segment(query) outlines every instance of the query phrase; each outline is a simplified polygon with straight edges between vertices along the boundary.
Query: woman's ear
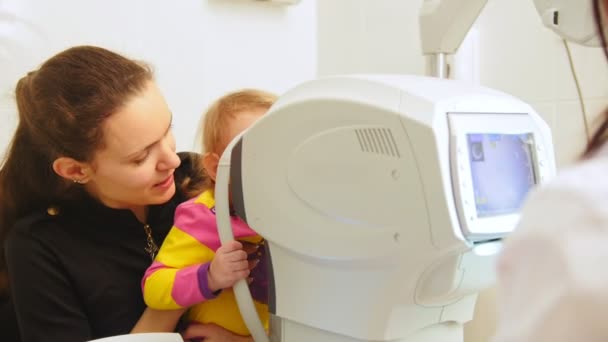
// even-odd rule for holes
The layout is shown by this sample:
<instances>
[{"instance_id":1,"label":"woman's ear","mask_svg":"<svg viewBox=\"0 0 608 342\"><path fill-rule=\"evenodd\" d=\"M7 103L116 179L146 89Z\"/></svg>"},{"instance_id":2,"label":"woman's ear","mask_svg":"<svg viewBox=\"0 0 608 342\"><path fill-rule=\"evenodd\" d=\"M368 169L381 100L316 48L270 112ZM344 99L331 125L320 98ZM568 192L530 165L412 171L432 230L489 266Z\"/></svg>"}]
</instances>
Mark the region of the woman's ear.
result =
<instances>
[{"instance_id":1,"label":"woman's ear","mask_svg":"<svg viewBox=\"0 0 608 342\"><path fill-rule=\"evenodd\" d=\"M75 159L67 157L59 157L53 162L52 167L55 173L60 176L76 183L83 184L89 181L90 167L86 164L75 160Z\"/></svg>"},{"instance_id":2,"label":"woman's ear","mask_svg":"<svg viewBox=\"0 0 608 342\"><path fill-rule=\"evenodd\" d=\"M219 157L216 153L208 152L203 155L203 166L208 176L215 182L216 178L219 161Z\"/></svg>"}]
</instances>

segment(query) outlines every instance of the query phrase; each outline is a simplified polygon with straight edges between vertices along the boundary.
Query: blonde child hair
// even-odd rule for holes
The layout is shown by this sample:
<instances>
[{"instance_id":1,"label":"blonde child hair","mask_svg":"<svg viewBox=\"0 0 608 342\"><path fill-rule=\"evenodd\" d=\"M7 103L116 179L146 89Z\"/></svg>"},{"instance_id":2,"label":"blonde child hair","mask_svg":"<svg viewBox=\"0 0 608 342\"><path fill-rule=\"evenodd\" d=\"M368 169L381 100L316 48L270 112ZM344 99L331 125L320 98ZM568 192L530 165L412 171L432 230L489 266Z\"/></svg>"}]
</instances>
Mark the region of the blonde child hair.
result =
<instances>
[{"instance_id":1,"label":"blonde child hair","mask_svg":"<svg viewBox=\"0 0 608 342\"><path fill-rule=\"evenodd\" d=\"M278 97L272 93L262 90L249 88L236 91L227 94L221 97L212 103L206 111L203 117L200 129L202 133L201 140L202 151L203 155L209 153L216 153L220 155L226 147L229 142L226 137L226 131L230 120L236 117L241 113L248 111L261 109L266 110L270 108L276 101ZM196 191L206 190L214 186L214 180L206 174L202 189L193 190L192 196L197 195Z\"/></svg>"},{"instance_id":2,"label":"blonde child hair","mask_svg":"<svg viewBox=\"0 0 608 342\"><path fill-rule=\"evenodd\" d=\"M265 91L254 89L244 89L227 94L215 101L207 110L204 116L202 124L202 139L203 153L211 152L218 153L222 152L225 147L221 144L229 142L222 141L226 134L225 132L229 119L236 117L241 112L254 109L268 109L277 101L277 96L271 93Z\"/></svg>"}]
</instances>

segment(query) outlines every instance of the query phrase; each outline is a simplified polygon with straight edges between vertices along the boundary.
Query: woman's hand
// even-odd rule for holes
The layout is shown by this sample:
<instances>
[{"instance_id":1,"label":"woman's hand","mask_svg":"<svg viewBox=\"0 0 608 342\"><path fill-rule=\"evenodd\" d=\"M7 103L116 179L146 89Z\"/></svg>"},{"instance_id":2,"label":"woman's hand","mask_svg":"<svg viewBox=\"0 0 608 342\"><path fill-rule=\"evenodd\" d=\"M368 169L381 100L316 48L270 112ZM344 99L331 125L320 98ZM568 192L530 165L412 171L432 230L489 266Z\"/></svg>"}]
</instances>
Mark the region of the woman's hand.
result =
<instances>
[{"instance_id":1,"label":"woman's hand","mask_svg":"<svg viewBox=\"0 0 608 342\"><path fill-rule=\"evenodd\" d=\"M181 334L185 341L192 340L194 341L201 340L205 342L254 342L252 337L237 335L215 324L192 324Z\"/></svg>"},{"instance_id":2,"label":"woman's hand","mask_svg":"<svg viewBox=\"0 0 608 342\"><path fill-rule=\"evenodd\" d=\"M169 332L174 332L177 324L181 316L185 311L187 309L171 310L158 310L147 308L146 309L130 333Z\"/></svg>"}]
</instances>

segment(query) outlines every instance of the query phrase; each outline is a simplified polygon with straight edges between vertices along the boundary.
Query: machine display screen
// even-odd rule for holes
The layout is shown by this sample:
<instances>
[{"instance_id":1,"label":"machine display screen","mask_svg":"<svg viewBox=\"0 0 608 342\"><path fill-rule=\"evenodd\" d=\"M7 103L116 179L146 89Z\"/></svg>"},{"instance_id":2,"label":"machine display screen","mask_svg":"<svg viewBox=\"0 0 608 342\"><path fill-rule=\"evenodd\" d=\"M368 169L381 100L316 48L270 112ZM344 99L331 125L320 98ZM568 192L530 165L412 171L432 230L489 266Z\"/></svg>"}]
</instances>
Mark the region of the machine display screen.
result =
<instances>
[{"instance_id":1,"label":"machine display screen","mask_svg":"<svg viewBox=\"0 0 608 342\"><path fill-rule=\"evenodd\" d=\"M477 216L481 218L514 213L519 210L528 192L535 183L535 176L532 149L534 145L533 134L529 133L521 134L497 134L484 133L480 134L467 134L467 138L470 160L470 164Z\"/></svg>"}]
</instances>

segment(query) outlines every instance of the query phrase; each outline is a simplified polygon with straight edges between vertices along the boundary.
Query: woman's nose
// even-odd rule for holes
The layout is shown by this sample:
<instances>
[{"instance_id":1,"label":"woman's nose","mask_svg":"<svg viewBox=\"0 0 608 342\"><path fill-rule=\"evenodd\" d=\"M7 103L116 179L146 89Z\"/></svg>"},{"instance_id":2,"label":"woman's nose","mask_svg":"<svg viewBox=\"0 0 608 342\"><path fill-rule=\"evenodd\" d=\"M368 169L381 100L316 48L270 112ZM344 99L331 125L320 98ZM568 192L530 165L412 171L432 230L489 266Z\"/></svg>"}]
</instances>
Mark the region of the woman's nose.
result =
<instances>
[{"instance_id":1,"label":"woman's nose","mask_svg":"<svg viewBox=\"0 0 608 342\"><path fill-rule=\"evenodd\" d=\"M180 165L181 161L178 155L173 151L169 153L159 162L157 167L159 171L164 171L174 169L178 167Z\"/></svg>"},{"instance_id":2,"label":"woman's nose","mask_svg":"<svg viewBox=\"0 0 608 342\"><path fill-rule=\"evenodd\" d=\"M179 157L175 151L175 144L165 143L162 147L161 154L162 154L156 169L160 171L164 171L174 169L180 165L181 161Z\"/></svg>"}]
</instances>

